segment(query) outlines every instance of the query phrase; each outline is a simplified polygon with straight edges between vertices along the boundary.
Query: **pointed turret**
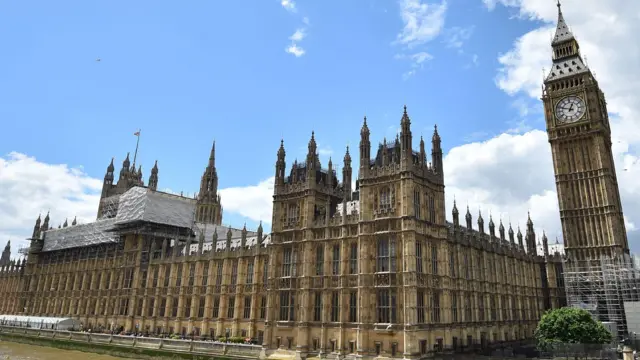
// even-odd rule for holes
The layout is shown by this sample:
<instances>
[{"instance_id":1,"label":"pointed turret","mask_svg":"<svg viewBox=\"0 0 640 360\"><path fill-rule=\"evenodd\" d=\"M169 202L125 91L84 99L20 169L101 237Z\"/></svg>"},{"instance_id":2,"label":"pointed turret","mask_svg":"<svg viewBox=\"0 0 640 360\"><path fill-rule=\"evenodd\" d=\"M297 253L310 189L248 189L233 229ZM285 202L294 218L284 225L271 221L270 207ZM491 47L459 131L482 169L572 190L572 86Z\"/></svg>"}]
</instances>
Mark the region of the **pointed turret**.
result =
<instances>
[{"instance_id":1,"label":"pointed turret","mask_svg":"<svg viewBox=\"0 0 640 360\"><path fill-rule=\"evenodd\" d=\"M469 207L467 204L467 211L465 217L467 230L472 230L472 216L470 213Z\"/></svg>"},{"instance_id":2,"label":"pointed turret","mask_svg":"<svg viewBox=\"0 0 640 360\"><path fill-rule=\"evenodd\" d=\"M158 190L157 189L158 181L158 165L157 160L156 160L152 169L150 177L149 176L148 188L154 191Z\"/></svg>"},{"instance_id":3,"label":"pointed turret","mask_svg":"<svg viewBox=\"0 0 640 360\"><path fill-rule=\"evenodd\" d=\"M534 255L536 254L536 237L534 228L533 223L532 219L531 221L530 213L528 213L528 216L526 234L525 238L526 242L527 252Z\"/></svg>"},{"instance_id":4,"label":"pointed turret","mask_svg":"<svg viewBox=\"0 0 640 360\"><path fill-rule=\"evenodd\" d=\"M63 228L66 228L68 225L68 221L65 217L65 220L63 224Z\"/></svg>"},{"instance_id":5,"label":"pointed turret","mask_svg":"<svg viewBox=\"0 0 640 360\"><path fill-rule=\"evenodd\" d=\"M218 186L218 180L217 171L215 165L215 140L213 142L208 163L201 178L200 191L199 189L196 210L196 221L201 223L218 225L221 224L222 218L222 208L219 201Z\"/></svg>"},{"instance_id":6,"label":"pointed turret","mask_svg":"<svg viewBox=\"0 0 640 360\"><path fill-rule=\"evenodd\" d=\"M71 225L73 226L77 225L77 216L74 216L74 218Z\"/></svg>"},{"instance_id":7,"label":"pointed turret","mask_svg":"<svg viewBox=\"0 0 640 360\"><path fill-rule=\"evenodd\" d=\"M275 179L275 185L280 186L284 185L285 181L285 170L286 166L285 159L286 154L284 146L284 142L282 138L281 141L280 146L277 152L276 170ZM277 187L273 190L277 192Z\"/></svg>"},{"instance_id":8,"label":"pointed turret","mask_svg":"<svg viewBox=\"0 0 640 360\"><path fill-rule=\"evenodd\" d=\"M401 156L402 159L412 160L412 135L410 126L411 122L407 112L407 108L405 104L403 114L401 119L400 134Z\"/></svg>"},{"instance_id":9,"label":"pointed turret","mask_svg":"<svg viewBox=\"0 0 640 360\"><path fill-rule=\"evenodd\" d=\"M366 176L369 170L370 166L370 150L371 152L370 134L369 129L367 125L367 119L365 115L361 131L361 137L359 146L360 148L360 168L359 177Z\"/></svg>"},{"instance_id":10,"label":"pointed turret","mask_svg":"<svg viewBox=\"0 0 640 360\"><path fill-rule=\"evenodd\" d=\"M420 138L420 155L419 162L418 160L419 165L424 166L426 163L426 153L424 140L422 136Z\"/></svg>"},{"instance_id":11,"label":"pointed turret","mask_svg":"<svg viewBox=\"0 0 640 360\"><path fill-rule=\"evenodd\" d=\"M519 225L518 227L517 236L519 248L522 250L524 250L524 247L523 236L521 232Z\"/></svg>"},{"instance_id":12,"label":"pointed turret","mask_svg":"<svg viewBox=\"0 0 640 360\"><path fill-rule=\"evenodd\" d=\"M549 255L549 249L548 240L545 232L543 230L542 242L543 252L545 257L548 257Z\"/></svg>"},{"instance_id":13,"label":"pointed turret","mask_svg":"<svg viewBox=\"0 0 640 360\"><path fill-rule=\"evenodd\" d=\"M130 171L130 166L131 166L129 157L131 153L127 153L125 160L123 162L120 174L122 176Z\"/></svg>"},{"instance_id":14,"label":"pointed turret","mask_svg":"<svg viewBox=\"0 0 640 360\"><path fill-rule=\"evenodd\" d=\"M516 244L515 243L514 231L512 227L511 223L509 223L509 231L508 229L509 240L512 246Z\"/></svg>"},{"instance_id":15,"label":"pointed turret","mask_svg":"<svg viewBox=\"0 0 640 360\"><path fill-rule=\"evenodd\" d=\"M457 206L455 198L454 200L452 212L452 215L453 223L455 227L459 227L459 212Z\"/></svg>"},{"instance_id":16,"label":"pointed turret","mask_svg":"<svg viewBox=\"0 0 640 360\"><path fill-rule=\"evenodd\" d=\"M558 19L555 34L551 44L553 51L553 64L551 70L546 78L546 82L551 82L554 80L589 72L588 67L581 57L580 53L579 44L566 22L562 10L559 0L557 4L558 10Z\"/></svg>"},{"instance_id":17,"label":"pointed turret","mask_svg":"<svg viewBox=\"0 0 640 360\"><path fill-rule=\"evenodd\" d=\"M36 239L40 238L41 228L41 215L39 214L34 226L32 235L32 239Z\"/></svg>"},{"instance_id":18,"label":"pointed turret","mask_svg":"<svg viewBox=\"0 0 640 360\"><path fill-rule=\"evenodd\" d=\"M488 226L489 226L489 233L492 238L496 237L495 236L495 225L492 218L492 216L490 213L490 218Z\"/></svg>"},{"instance_id":19,"label":"pointed turret","mask_svg":"<svg viewBox=\"0 0 640 360\"><path fill-rule=\"evenodd\" d=\"M44 219L43 224L41 228L41 232L42 232L46 231L50 229L50 223L49 225L50 220L50 216L48 211Z\"/></svg>"},{"instance_id":20,"label":"pointed turret","mask_svg":"<svg viewBox=\"0 0 640 360\"><path fill-rule=\"evenodd\" d=\"M225 245L226 250L230 250L231 249L231 245L232 233L231 228L228 228L228 230L226 234L226 247Z\"/></svg>"},{"instance_id":21,"label":"pointed turret","mask_svg":"<svg viewBox=\"0 0 640 360\"><path fill-rule=\"evenodd\" d=\"M344 161L343 166L343 177L342 179L344 191L344 201L351 201L352 197L352 171L351 162L352 160L349 151L349 146L347 146L345 155L343 161Z\"/></svg>"},{"instance_id":22,"label":"pointed turret","mask_svg":"<svg viewBox=\"0 0 640 360\"><path fill-rule=\"evenodd\" d=\"M263 243L264 237L263 230L262 221L260 221L259 226L257 230L257 239L256 241L257 245L261 245Z\"/></svg>"},{"instance_id":23,"label":"pointed turret","mask_svg":"<svg viewBox=\"0 0 640 360\"><path fill-rule=\"evenodd\" d=\"M440 136L438 132L437 125L434 125L434 132L432 138L432 167L435 172L442 177L443 175L443 154L441 146L441 140Z\"/></svg>"},{"instance_id":24,"label":"pointed turret","mask_svg":"<svg viewBox=\"0 0 640 360\"><path fill-rule=\"evenodd\" d=\"M5 266L9 264L11 253L11 242L9 239L0 257L0 266Z\"/></svg>"},{"instance_id":25,"label":"pointed turret","mask_svg":"<svg viewBox=\"0 0 640 360\"><path fill-rule=\"evenodd\" d=\"M481 234L483 234L485 233L484 228L484 221L480 209L479 212L479 216L477 221L478 225L478 229Z\"/></svg>"}]
</instances>

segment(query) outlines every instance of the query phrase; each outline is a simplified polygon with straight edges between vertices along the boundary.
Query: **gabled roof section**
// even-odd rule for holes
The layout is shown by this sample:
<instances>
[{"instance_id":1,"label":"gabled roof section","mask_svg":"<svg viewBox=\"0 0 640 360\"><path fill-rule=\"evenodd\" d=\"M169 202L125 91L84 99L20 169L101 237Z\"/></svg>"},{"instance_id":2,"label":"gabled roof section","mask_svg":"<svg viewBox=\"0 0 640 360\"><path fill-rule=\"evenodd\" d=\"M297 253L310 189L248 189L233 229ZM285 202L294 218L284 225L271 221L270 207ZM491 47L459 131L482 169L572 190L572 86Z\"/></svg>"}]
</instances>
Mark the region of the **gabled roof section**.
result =
<instances>
[{"instance_id":1,"label":"gabled roof section","mask_svg":"<svg viewBox=\"0 0 640 360\"><path fill-rule=\"evenodd\" d=\"M192 228L195 218L195 210L196 200L161 192L153 191L143 187L133 187L120 197L117 215L115 219L115 224L119 225L132 222L141 221L172 226L183 228Z\"/></svg>"},{"instance_id":2,"label":"gabled roof section","mask_svg":"<svg viewBox=\"0 0 640 360\"><path fill-rule=\"evenodd\" d=\"M44 252L80 247L97 245L107 243L116 243L119 238L117 234L110 231L113 227L115 219L103 219L87 224L81 224L59 229L54 229L44 232L44 242L42 250Z\"/></svg>"},{"instance_id":3,"label":"gabled roof section","mask_svg":"<svg viewBox=\"0 0 640 360\"><path fill-rule=\"evenodd\" d=\"M573 34L567 24L564 18L561 7L560 1L558 0L557 6L558 8L558 18L556 30L555 35L551 44L554 45L570 40L575 39Z\"/></svg>"}]
</instances>

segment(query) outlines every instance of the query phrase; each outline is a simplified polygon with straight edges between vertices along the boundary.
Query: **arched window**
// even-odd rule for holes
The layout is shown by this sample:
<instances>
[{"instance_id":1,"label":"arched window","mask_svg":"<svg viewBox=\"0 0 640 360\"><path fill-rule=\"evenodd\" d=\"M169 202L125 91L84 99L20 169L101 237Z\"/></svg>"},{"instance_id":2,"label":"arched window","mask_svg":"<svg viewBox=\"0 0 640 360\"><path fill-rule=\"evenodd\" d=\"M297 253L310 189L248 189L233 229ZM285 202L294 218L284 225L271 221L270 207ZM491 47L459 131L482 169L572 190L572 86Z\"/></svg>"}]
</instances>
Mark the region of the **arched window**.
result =
<instances>
[{"instance_id":1,"label":"arched window","mask_svg":"<svg viewBox=\"0 0 640 360\"><path fill-rule=\"evenodd\" d=\"M392 200L392 195L389 187L383 187L380 192L380 209L382 210L389 209L391 208Z\"/></svg>"}]
</instances>

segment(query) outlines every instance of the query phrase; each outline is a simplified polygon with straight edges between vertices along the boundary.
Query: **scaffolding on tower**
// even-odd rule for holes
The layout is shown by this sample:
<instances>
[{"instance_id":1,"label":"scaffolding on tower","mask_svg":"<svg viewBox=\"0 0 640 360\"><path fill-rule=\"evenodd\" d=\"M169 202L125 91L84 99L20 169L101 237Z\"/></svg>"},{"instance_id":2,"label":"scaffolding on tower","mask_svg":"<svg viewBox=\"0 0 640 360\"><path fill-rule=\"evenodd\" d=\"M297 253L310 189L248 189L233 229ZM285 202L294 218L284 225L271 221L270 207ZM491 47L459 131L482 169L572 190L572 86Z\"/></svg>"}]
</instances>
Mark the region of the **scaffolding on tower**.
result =
<instances>
[{"instance_id":1,"label":"scaffolding on tower","mask_svg":"<svg viewBox=\"0 0 640 360\"><path fill-rule=\"evenodd\" d=\"M101 199L101 213L98 219L106 219L115 218L118 212L119 205L120 199L120 195L114 195Z\"/></svg>"},{"instance_id":2,"label":"scaffolding on tower","mask_svg":"<svg viewBox=\"0 0 640 360\"><path fill-rule=\"evenodd\" d=\"M618 335L622 337L636 325L631 324L625 308L636 304L640 305L640 269L631 258L625 257L621 259L602 258L596 261L567 261L564 265L564 279L568 306L579 308L589 311L593 317L606 324L611 323Z\"/></svg>"}]
</instances>

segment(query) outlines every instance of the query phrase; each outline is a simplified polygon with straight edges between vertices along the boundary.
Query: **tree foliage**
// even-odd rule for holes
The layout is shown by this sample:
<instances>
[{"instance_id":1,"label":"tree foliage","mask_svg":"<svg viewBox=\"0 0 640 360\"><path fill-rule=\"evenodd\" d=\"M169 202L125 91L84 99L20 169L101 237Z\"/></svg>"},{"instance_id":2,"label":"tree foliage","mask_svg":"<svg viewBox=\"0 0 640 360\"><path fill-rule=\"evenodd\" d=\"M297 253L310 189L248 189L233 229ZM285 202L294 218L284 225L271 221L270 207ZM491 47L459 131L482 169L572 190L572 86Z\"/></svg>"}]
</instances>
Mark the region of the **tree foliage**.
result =
<instances>
[{"instance_id":1,"label":"tree foliage","mask_svg":"<svg viewBox=\"0 0 640 360\"><path fill-rule=\"evenodd\" d=\"M608 329L600 322L594 319L588 311L581 309L565 307L548 311L544 314L539 323L535 332L536 340L539 348L545 349L551 346L555 343L572 344L606 344L612 342L612 335Z\"/></svg>"}]
</instances>

